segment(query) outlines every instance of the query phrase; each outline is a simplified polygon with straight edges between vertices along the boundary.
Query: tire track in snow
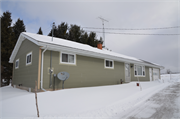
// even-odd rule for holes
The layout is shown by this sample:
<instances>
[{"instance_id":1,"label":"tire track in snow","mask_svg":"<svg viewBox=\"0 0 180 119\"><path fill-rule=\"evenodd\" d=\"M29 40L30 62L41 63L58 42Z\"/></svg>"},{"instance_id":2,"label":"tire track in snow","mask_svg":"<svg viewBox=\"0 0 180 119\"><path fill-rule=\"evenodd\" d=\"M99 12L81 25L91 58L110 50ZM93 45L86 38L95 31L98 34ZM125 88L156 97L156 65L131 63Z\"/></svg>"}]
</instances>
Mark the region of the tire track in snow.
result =
<instances>
[{"instance_id":1,"label":"tire track in snow","mask_svg":"<svg viewBox=\"0 0 180 119\"><path fill-rule=\"evenodd\" d=\"M121 118L134 119L140 118L147 119L179 119L180 117L180 109L179 105L180 95L180 83L176 83L172 85L171 85L166 88L155 94L150 98L143 103L144 104L139 105L132 109L133 110L128 111L129 113L130 114L125 113L128 114L124 116Z\"/></svg>"}]
</instances>

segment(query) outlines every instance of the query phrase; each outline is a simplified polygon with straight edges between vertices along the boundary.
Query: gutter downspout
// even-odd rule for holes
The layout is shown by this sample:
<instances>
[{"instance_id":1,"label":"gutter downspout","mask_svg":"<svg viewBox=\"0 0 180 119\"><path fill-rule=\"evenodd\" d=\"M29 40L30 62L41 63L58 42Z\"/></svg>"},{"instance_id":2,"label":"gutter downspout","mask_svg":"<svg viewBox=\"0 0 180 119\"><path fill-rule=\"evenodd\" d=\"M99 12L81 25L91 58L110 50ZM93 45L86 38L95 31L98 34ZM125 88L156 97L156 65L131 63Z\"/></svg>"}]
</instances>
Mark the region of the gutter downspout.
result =
<instances>
[{"instance_id":1,"label":"gutter downspout","mask_svg":"<svg viewBox=\"0 0 180 119\"><path fill-rule=\"evenodd\" d=\"M43 63L44 57L44 53L47 49L49 47L45 46L47 47L43 50L42 54L41 65L41 88L43 91L47 91L43 88Z\"/></svg>"},{"instance_id":2,"label":"gutter downspout","mask_svg":"<svg viewBox=\"0 0 180 119\"><path fill-rule=\"evenodd\" d=\"M50 51L50 70L49 68L50 76L50 87L52 87L52 71L53 73L52 68L52 51Z\"/></svg>"}]
</instances>

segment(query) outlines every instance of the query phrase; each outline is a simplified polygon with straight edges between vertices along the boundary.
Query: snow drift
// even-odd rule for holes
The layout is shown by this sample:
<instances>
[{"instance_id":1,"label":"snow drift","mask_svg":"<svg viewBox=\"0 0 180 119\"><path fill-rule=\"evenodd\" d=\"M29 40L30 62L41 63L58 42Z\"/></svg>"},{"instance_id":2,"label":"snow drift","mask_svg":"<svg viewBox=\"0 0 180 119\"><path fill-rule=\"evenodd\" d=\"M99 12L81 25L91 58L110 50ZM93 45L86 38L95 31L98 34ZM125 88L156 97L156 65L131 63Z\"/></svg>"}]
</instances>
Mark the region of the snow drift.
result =
<instances>
[{"instance_id":1,"label":"snow drift","mask_svg":"<svg viewBox=\"0 0 180 119\"><path fill-rule=\"evenodd\" d=\"M67 89L55 91L42 92L38 93L38 103L40 114L40 118L76 118L99 118L97 119L104 118L114 118L118 115L138 104L146 100L154 94L159 91L175 82L180 80L177 78L171 79L171 81L167 78L163 78L163 80L158 80L150 82L140 82L142 87L142 91L140 91L140 87L136 86L137 82L133 82L125 84L114 85L108 86L90 87L82 88ZM35 97L34 93L29 92L8 86L0 88L1 95L0 102L0 117L4 119L5 118L18 118L16 119L27 118L36 119L37 117L35 102Z\"/></svg>"}]
</instances>

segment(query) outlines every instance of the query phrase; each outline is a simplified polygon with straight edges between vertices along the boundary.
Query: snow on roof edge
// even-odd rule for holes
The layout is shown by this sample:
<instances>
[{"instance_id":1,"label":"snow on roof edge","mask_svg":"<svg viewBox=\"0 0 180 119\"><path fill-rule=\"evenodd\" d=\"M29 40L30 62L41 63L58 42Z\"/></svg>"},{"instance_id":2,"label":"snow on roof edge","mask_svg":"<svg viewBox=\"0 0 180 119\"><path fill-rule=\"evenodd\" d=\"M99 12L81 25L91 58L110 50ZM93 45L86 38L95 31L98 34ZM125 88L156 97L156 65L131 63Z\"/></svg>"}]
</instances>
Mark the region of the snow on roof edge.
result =
<instances>
[{"instance_id":1,"label":"snow on roof edge","mask_svg":"<svg viewBox=\"0 0 180 119\"><path fill-rule=\"evenodd\" d=\"M33 41L35 42L43 42L47 44L52 44L59 45L71 48L75 48L81 50L86 50L92 52L109 55L125 59L130 60L131 60L141 63L150 64L155 66L163 68L161 67L164 67L157 64L150 62L145 61L144 63L144 60L143 60L128 56L124 55L114 52L106 50L100 50L97 48L95 48L91 46L84 44L75 42L60 38L53 37L53 40L55 41L51 41L52 39L52 37L43 35L35 34L26 32L22 32L19 37L17 42L18 43L19 43L18 40L19 41L21 36L23 36L27 38L29 40L33 42ZM14 54L14 50L18 48L18 50L20 46L18 47L14 46L16 47L14 48L9 61L11 63L13 63L15 56L11 59L13 54L16 55L17 53ZM39 46L37 43L35 43L35 44Z\"/></svg>"},{"instance_id":2,"label":"snow on roof edge","mask_svg":"<svg viewBox=\"0 0 180 119\"><path fill-rule=\"evenodd\" d=\"M82 50L84 50L96 52L103 54L109 54L107 55L117 56L121 58L130 59L138 61L142 61L136 58L124 55L114 52L113 52L106 50L101 50L97 48L95 48L91 46L84 44L71 41L65 39L59 38L54 37L53 40L54 41L51 41L52 37L48 36L41 35L35 34L24 32L23 33L28 36L31 35L33 35L29 37L36 39L34 40L36 40L40 42L42 42L50 44L54 44L68 47L75 48ZM42 38L43 36L44 40L40 39L41 36ZM46 41L45 39L46 37Z\"/></svg>"}]
</instances>

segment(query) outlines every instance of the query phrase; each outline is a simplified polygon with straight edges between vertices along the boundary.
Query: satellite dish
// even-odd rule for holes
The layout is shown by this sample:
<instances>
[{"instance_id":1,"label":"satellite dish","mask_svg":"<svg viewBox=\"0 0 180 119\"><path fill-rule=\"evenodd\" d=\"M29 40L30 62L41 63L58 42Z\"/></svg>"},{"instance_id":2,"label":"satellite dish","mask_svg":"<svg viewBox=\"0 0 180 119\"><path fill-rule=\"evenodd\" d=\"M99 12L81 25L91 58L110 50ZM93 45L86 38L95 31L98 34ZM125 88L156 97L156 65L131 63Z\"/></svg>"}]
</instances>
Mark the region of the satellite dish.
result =
<instances>
[{"instance_id":1,"label":"satellite dish","mask_svg":"<svg viewBox=\"0 0 180 119\"><path fill-rule=\"evenodd\" d=\"M69 73L65 72L59 72L57 75L58 79L64 81L69 78Z\"/></svg>"},{"instance_id":2,"label":"satellite dish","mask_svg":"<svg viewBox=\"0 0 180 119\"><path fill-rule=\"evenodd\" d=\"M63 81L62 87L64 90L64 81L68 79L69 77L69 73L65 72L59 72L57 75L58 79L62 81Z\"/></svg>"}]
</instances>

